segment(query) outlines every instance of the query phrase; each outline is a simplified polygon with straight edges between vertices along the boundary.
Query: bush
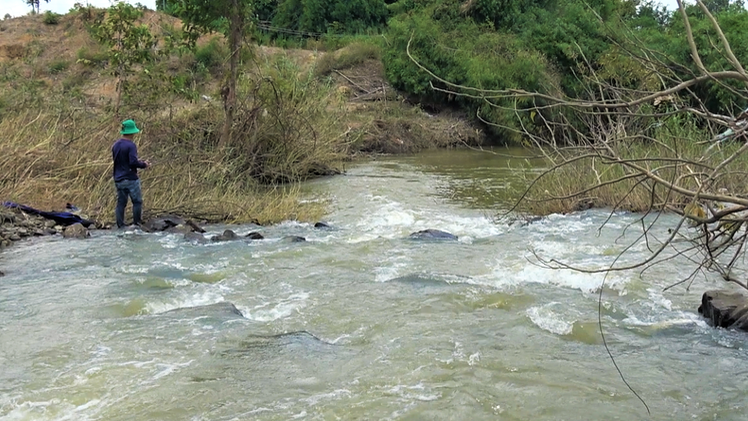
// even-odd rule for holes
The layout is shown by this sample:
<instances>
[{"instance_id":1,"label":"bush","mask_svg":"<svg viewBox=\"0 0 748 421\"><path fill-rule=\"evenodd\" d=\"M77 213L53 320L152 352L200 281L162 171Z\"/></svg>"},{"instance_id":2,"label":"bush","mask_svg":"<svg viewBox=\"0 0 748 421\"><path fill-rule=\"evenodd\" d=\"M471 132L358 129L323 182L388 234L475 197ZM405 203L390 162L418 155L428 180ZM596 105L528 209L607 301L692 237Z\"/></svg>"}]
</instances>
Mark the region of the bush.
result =
<instances>
[{"instance_id":1,"label":"bush","mask_svg":"<svg viewBox=\"0 0 748 421\"><path fill-rule=\"evenodd\" d=\"M61 15L54 13L50 11L46 11L43 15L43 22L48 25L55 25L59 23L59 18L60 20Z\"/></svg>"},{"instance_id":2,"label":"bush","mask_svg":"<svg viewBox=\"0 0 748 421\"><path fill-rule=\"evenodd\" d=\"M102 51L94 51L84 46L80 48L77 52L77 62L85 65L92 66L101 66L105 65L108 60L107 53Z\"/></svg>"},{"instance_id":3,"label":"bush","mask_svg":"<svg viewBox=\"0 0 748 421\"><path fill-rule=\"evenodd\" d=\"M222 44L218 38L212 38L208 44L196 47L195 52L195 57L197 65L209 70L210 71L214 71L222 67L228 56L228 49Z\"/></svg>"},{"instance_id":4,"label":"bush","mask_svg":"<svg viewBox=\"0 0 748 421\"><path fill-rule=\"evenodd\" d=\"M318 76L324 76L335 70L339 70L352 67L362 63L368 59L379 59L381 54L380 47L372 43L356 42L336 52L323 55L318 61L315 68L315 74Z\"/></svg>"},{"instance_id":5,"label":"bush","mask_svg":"<svg viewBox=\"0 0 748 421\"><path fill-rule=\"evenodd\" d=\"M4 20L8 20L12 18L12 16L8 13L7 12L4 16Z\"/></svg>"},{"instance_id":6,"label":"bush","mask_svg":"<svg viewBox=\"0 0 748 421\"><path fill-rule=\"evenodd\" d=\"M51 63L49 67L49 72L52 74L58 74L68 69L70 63L68 61L64 60L56 60Z\"/></svg>"}]
</instances>

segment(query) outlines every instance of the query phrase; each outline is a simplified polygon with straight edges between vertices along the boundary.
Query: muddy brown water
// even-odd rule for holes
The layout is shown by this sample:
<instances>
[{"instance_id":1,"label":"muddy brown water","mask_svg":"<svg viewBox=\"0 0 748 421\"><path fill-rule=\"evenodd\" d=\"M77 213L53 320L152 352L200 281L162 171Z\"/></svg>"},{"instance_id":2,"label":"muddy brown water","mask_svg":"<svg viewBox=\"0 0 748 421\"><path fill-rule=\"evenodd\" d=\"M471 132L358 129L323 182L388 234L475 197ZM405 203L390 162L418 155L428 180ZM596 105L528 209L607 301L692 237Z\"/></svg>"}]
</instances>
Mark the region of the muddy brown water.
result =
<instances>
[{"instance_id":1,"label":"muddy brown water","mask_svg":"<svg viewBox=\"0 0 748 421\"><path fill-rule=\"evenodd\" d=\"M0 420L360 420L743 420L747 412L746 334L709 328L695 311L702 291L720 285L714 280L697 282L690 292L680 287L664 293L662 288L693 270L687 262L673 261L647 272L618 272L605 279L602 318L609 344L627 378L649 404L652 418L618 378L598 334L598 294L603 276L545 269L535 264L533 253L591 267L603 267L637 237L624 229L640 215L617 214L600 230L609 213L603 210L552 216L526 226L495 217L523 183L509 170L528 165L520 159L508 159L471 151L437 151L410 157L387 158L358 164L344 175L306 184L307 199L328 201L330 230L315 230L311 225L289 222L261 230L266 240L192 246L174 234L98 233L85 242L44 238L20 244L0 254L0 267L7 275L0 279ZM429 227L459 235L458 242L425 242L406 239L408 234ZM648 255L646 244L637 243L627 258L630 262ZM211 304L233 302L244 317ZM304 235L306 243L281 242L285 235ZM677 220L664 216L656 229L664 231ZM214 226L210 233L220 233L225 227ZM240 234L257 229L239 226Z\"/></svg>"}]
</instances>

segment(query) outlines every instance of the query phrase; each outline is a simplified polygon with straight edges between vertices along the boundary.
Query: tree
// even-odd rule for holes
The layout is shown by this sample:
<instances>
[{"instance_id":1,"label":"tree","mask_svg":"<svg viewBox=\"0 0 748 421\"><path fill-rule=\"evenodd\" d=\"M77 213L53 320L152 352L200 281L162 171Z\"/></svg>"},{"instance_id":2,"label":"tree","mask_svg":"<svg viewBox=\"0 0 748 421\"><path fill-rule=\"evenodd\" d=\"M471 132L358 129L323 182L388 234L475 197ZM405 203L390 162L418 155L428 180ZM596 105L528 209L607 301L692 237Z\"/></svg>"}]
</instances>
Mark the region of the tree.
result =
<instances>
[{"instance_id":1,"label":"tree","mask_svg":"<svg viewBox=\"0 0 748 421\"><path fill-rule=\"evenodd\" d=\"M109 8L107 14L92 25L91 30L93 36L96 40L109 48L107 52L109 65L117 79L117 96L115 104L115 119L119 122L119 110L123 93L128 91L127 78L135 65L147 63L154 58L156 41L146 25L137 25L135 21L143 15L142 11L127 3L121 2Z\"/></svg>"},{"instance_id":2,"label":"tree","mask_svg":"<svg viewBox=\"0 0 748 421\"><path fill-rule=\"evenodd\" d=\"M25 0L26 4L27 4L32 7L32 11L36 10L35 11L37 14L40 13L40 0ZM49 3L50 0L43 0L46 2L44 3Z\"/></svg>"},{"instance_id":3,"label":"tree","mask_svg":"<svg viewBox=\"0 0 748 421\"><path fill-rule=\"evenodd\" d=\"M252 14L252 4L251 0L172 0L174 4L174 11L184 22L188 38L193 45L201 34L210 33L220 31L227 37L230 51L229 62L230 68L228 78L224 80L221 95L224 102L225 119L221 137L221 144L226 144L229 140L237 103L237 86L239 59L244 35L247 28L248 17ZM227 30L223 31L224 23L228 23Z\"/></svg>"}]
</instances>

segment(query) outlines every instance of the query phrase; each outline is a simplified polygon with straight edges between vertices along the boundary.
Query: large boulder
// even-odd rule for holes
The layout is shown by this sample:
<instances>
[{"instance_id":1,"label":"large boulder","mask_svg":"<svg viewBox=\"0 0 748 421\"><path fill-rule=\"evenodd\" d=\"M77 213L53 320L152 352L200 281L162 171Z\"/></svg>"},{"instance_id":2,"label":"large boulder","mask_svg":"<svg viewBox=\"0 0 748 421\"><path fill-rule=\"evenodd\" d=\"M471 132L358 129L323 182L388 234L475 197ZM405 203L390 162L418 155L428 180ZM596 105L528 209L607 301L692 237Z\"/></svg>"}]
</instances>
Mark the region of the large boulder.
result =
<instances>
[{"instance_id":1,"label":"large boulder","mask_svg":"<svg viewBox=\"0 0 748 421\"><path fill-rule=\"evenodd\" d=\"M63 232L63 238L76 238L83 239L91 236L88 229L81 224L77 223L66 227Z\"/></svg>"},{"instance_id":2,"label":"large boulder","mask_svg":"<svg viewBox=\"0 0 748 421\"><path fill-rule=\"evenodd\" d=\"M410 239L421 240L436 240L457 241L458 237L450 233L444 231L433 229L424 230L412 233L409 237Z\"/></svg>"},{"instance_id":3,"label":"large boulder","mask_svg":"<svg viewBox=\"0 0 748 421\"><path fill-rule=\"evenodd\" d=\"M708 319L714 327L733 328L748 331L748 297L742 294L721 290L712 290L704 293L702 297L702 304L698 307L698 312Z\"/></svg>"}]
</instances>

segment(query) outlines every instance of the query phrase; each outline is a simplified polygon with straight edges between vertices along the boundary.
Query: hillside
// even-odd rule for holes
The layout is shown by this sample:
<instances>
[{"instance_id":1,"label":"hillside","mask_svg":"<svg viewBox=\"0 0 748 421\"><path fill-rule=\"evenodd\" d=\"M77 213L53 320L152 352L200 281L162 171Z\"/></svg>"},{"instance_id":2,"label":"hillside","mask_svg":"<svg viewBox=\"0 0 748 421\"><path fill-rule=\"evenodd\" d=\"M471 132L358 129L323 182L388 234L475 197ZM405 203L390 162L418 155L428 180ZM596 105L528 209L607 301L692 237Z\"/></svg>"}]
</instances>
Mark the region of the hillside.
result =
<instances>
[{"instance_id":1,"label":"hillside","mask_svg":"<svg viewBox=\"0 0 748 421\"><path fill-rule=\"evenodd\" d=\"M114 76L107 48L93 40L91 28L105 16L103 10L83 7L51 22L46 16L28 16L0 21L0 129L10 137L0 147L0 166L6 174L0 183L0 198L47 209L59 209L67 202L75 203L101 218L111 219L113 206L109 149L122 118L135 118L145 128L138 142L141 153L157 164L143 176L150 213L174 212L210 220L271 222L290 218L314 219L321 209L301 209L285 185L296 180L338 172L342 162L360 154L413 152L426 148L481 143L483 132L467 123L463 115L446 112L432 116L406 100L387 83L378 50L362 44L351 44L337 51L327 52L251 45L243 55L240 81L241 109L237 111L232 144L219 144L216 134L222 117L220 87L225 74L226 48L220 35L200 38L196 50L165 53L145 64L135 65L121 80ZM179 32L179 19L146 9L136 23L145 25L156 40ZM123 88L121 103L117 106L119 82ZM163 41L158 41L153 51L167 48Z\"/></svg>"}]
</instances>

